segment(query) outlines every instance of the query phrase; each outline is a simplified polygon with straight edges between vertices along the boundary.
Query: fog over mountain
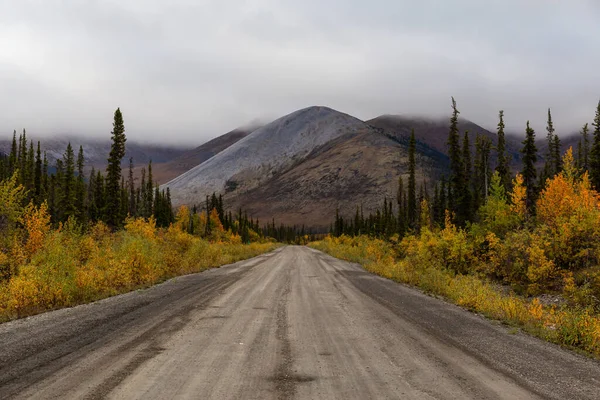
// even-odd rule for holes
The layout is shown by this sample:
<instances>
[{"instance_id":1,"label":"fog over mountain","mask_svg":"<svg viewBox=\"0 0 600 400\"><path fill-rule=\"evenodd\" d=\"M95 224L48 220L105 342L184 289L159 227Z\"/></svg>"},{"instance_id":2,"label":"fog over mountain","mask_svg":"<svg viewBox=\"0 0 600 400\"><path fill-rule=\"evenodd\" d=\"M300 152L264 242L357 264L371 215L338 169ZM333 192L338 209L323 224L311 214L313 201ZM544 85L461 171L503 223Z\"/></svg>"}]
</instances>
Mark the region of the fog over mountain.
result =
<instances>
[{"instance_id":1,"label":"fog over mountain","mask_svg":"<svg viewBox=\"0 0 600 400\"><path fill-rule=\"evenodd\" d=\"M498 109L505 109L508 129L522 132L527 119L542 133L547 107L552 107L558 134L575 130L591 119L600 94L598 67L600 63L600 3L594 0L553 1L537 0L476 0L370 1L346 0L316 1L261 0L213 2L145 0L103 1L26 1L4 1L0 6L0 133L25 128L35 136L62 134L107 137L111 129L112 113L117 106L122 108L128 137L140 141L199 144L257 118L267 121L314 104L323 104L366 120L385 114L444 116L450 114L450 96L455 96L463 116L488 129L494 128Z\"/></svg>"}]
</instances>

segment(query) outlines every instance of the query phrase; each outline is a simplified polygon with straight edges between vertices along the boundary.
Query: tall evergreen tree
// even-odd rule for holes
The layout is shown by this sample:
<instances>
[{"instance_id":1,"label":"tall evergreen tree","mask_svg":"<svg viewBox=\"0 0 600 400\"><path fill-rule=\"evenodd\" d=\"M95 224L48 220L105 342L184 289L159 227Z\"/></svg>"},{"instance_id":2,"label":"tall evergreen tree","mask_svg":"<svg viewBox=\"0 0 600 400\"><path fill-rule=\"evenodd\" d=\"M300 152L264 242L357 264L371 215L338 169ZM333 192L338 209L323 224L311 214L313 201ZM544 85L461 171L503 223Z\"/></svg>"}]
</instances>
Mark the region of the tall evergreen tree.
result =
<instances>
[{"instance_id":1,"label":"tall evergreen tree","mask_svg":"<svg viewBox=\"0 0 600 400\"><path fill-rule=\"evenodd\" d=\"M61 196L60 200L61 216L60 220L66 221L71 216L76 216L77 212L76 203L76 191L75 168L75 157L70 141L63 156L64 174L63 172L61 187Z\"/></svg>"},{"instance_id":2,"label":"tall evergreen tree","mask_svg":"<svg viewBox=\"0 0 600 400\"><path fill-rule=\"evenodd\" d=\"M501 177L501 181L504 187L508 190L511 185L511 181L509 163L506 152L506 141L504 129L505 129L504 116L504 111L500 109L499 114L499 120L497 132L498 141L497 146L497 151L498 163L496 169Z\"/></svg>"},{"instance_id":3,"label":"tall evergreen tree","mask_svg":"<svg viewBox=\"0 0 600 400\"><path fill-rule=\"evenodd\" d=\"M466 188L464 180L464 166L461 154L460 141L458 125L458 116L460 113L457 108L455 99L452 96L452 105L453 113L450 122L449 136L447 141L449 152L451 177L450 175L450 187L454 196L450 197L452 209L455 213L457 222L462 225L466 222L469 210L466 201L465 192Z\"/></svg>"},{"instance_id":4,"label":"tall evergreen tree","mask_svg":"<svg viewBox=\"0 0 600 400\"><path fill-rule=\"evenodd\" d=\"M408 221L410 228L415 228L418 219L416 197L416 141L414 132L414 128L411 133L409 144L409 171L408 194Z\"/></svg>"},{"instance_id":5,"label":"tall evergreen tree","mask_svg":"<svg viewBox=\"0 0 600 400\"><path fill-rule=\"evenodd\" d=\"M537 174L535 164L537 161L537 148L535 144L535 132L530 126L529 120L527 121L526 136L525 140L522 142L524 146L521 151L523 162L523 169L521 173L523 177L526 188L526 197L527 195L526 203L529 211L533 213L535 201L537 196L536 180Z\"/></svg>"},{"instance_id":6,"label":"tall evergreen tree","mask_svg":"<svg viewBox=\"0 0 600 400\"><path fill-rule=\"evenodd\" d=\"M106 221L111 227L115 228L121 225L122 221L120 218L121 202L120 184L121 178L121 162L125 154L125 146L126 140L125 131L122 114L118 107L114 114L112 137L112 144L108 161L106 183L106 200L107 204L106 211Z\"/></svg>"}]
</instances>

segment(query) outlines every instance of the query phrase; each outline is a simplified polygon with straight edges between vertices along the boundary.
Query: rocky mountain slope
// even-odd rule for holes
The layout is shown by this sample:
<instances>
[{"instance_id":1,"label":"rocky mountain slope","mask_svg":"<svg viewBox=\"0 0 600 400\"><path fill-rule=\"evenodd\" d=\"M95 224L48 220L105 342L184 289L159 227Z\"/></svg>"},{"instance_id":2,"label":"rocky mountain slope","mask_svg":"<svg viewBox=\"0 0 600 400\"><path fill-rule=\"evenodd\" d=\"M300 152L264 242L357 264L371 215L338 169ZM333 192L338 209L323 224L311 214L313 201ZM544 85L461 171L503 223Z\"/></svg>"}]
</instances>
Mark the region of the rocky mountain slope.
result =
<instances>
[{"instance_id":1,"label":"rocky mountain slope","mask_svg":"<svg viewBox=\"0 0 600 400\"><path fill-rule=\"evenodd\" d=\"M160 163L153 163L153 175L156 182L162 184L171 180L197 166L244 138L257 129L261 127L259 123L254 123L247 126L236 129L209 141L191 150L187 151L175 158L166 162ZM137 173L143 166L140 166L136 168Z\"/></svg>"},{"instance_id":2,"label":"rocky mountain slope","mask_svg":"<svg viewBox=\"0 0 600 400\"><path fill-rule=\"evenodd\" d=\"M253 189L304 159L317 148L342 135L370 131L369 127L358 119L325 107L310 107L285 116L255 131L205 162L165 184L163 188L170 188L174 205L183 204L201 203L205 196L214 192L221 193L241 193Z\"/></svg>"}]
</instances>

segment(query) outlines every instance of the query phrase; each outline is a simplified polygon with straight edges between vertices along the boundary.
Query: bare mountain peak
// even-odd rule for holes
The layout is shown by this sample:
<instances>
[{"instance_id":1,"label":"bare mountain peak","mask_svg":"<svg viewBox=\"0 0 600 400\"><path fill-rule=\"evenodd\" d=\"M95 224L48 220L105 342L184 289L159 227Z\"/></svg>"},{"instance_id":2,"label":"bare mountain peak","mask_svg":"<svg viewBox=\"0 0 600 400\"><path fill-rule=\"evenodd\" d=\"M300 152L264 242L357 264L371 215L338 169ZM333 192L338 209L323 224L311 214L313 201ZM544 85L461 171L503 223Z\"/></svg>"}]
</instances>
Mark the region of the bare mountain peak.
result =
<instances>
[{"instance_id":1,"label":"bare mountain peak","mask_svg":"<svg viewBox=\"0 0 600 400\"><path fill-rule=\"evenodd\" d=\"M167 183L164 187L170 187L174 204L189 204L201 202L204 196L213 192L221 192L229 190L248 190L269 179L291 165L308 156L312 151L336 138L349 133L370 130L365 123L356 118L327 107L315 106L299 110L278 119L252 133L203 163Z\"/></svg>"}]
</instances>

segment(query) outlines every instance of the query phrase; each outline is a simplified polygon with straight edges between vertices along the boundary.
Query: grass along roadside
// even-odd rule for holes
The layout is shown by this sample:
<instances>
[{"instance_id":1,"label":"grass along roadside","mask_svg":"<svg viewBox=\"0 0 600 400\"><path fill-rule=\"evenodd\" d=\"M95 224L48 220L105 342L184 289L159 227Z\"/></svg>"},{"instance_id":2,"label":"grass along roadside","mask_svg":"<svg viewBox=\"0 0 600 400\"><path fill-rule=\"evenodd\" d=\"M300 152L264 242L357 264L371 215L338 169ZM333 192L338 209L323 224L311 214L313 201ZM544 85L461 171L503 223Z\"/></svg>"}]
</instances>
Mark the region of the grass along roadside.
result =
<instances>
[{"instance_id":1,"label":"grass along roadside","mask_svg":"<svg viewBox=\"0 0 600 400\"><path fill-rule=\"evenodd\" d=\"M425 230L419 237L406 237L402 243L403 249L403 257L399 258L397 246L385 241L362 236L353 238L343 236L338 238L327 237L322 241L311 243L310 246L341 259L361 264L367 270L380 276L417 287L428 293L442 296L455 304L497 320L519 327L525 331L548 341L583 351L596 357L600 357L600 316L590 308L561 306L545 306L537 298L529 299L511 294L502 293L495 285L480 277L468 274L459 274L439 266L428 247L435 243L435 233Z\"/></svg>"},{"instance_id":2,"label":"grass along roadside","mask_svg":"<svg viewBox=\"0 0 600 400\"><path fill-rule=\"evenodd\" d=\"M37 236L34 229L23 246L13 246L11 254L0 253L0 264L8 265L14 272L13 276L0 284L0 322L32 315L50 310L82 304L156 284L173 277L197 272L246 259L268 252L279 246L276 242L243 244L239 236L222 232L210 242L185 232L176 225L166 229L157 228L154 220L129 219L124 230L113 233L102 223L95 224L87 233L82 233L77 225L68 223L57 230L41 230Z\"/></svg>"}]
</instances>

